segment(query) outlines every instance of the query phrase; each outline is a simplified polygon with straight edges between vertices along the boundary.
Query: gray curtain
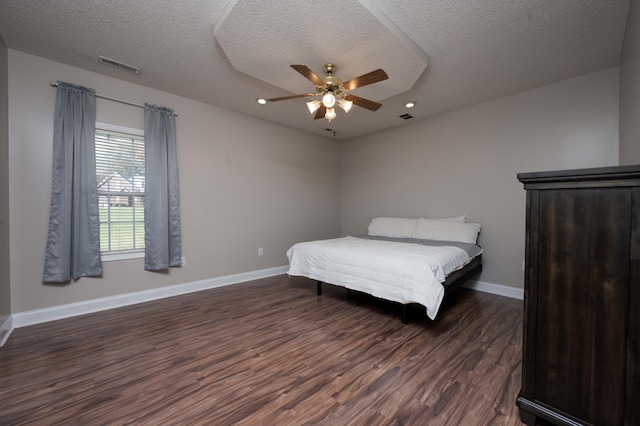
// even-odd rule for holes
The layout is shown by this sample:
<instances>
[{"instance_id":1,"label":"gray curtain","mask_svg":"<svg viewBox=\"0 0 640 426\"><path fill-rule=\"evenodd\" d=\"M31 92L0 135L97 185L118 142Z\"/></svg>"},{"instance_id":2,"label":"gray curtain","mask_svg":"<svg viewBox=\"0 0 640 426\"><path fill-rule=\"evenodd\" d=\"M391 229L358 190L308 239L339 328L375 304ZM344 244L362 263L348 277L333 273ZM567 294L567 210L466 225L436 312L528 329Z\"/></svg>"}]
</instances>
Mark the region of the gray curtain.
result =
<instances>
[{"instance_id":1,"label":"gray curtain","mask_svg":"<svg viewBox=\"0 0 640 426\"><path fill-rule=\"evenodd\" d=\"M145 270L155 271L181 265L181 229L179 207L179 188L175 134L175 119L173 110L153 105L145 104L144 134L145 142Z\"/></svg>"},{"instance_id":2,"label":"gray curtain","mask_svg":"<svg viewBox=\"0 0 640 426\"><path fill-rule=\"evenodd\" d=\"M95 90L58 81L54 121L51 206L43 276L43 282L64 282L84 276L102 276L102 267L100 255L99 215L95 165L95 125L96 115Z\"/></svg>"}]
</instances>

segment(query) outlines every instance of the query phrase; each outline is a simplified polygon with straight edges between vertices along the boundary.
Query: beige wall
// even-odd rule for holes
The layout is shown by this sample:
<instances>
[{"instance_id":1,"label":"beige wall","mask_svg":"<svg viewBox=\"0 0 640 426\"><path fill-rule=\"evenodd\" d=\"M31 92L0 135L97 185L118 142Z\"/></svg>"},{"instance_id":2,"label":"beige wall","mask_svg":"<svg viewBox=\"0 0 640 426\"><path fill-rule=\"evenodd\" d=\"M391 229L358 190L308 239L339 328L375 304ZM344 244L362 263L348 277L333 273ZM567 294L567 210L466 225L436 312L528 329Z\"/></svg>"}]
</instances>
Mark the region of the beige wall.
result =
<instances>
[{"instance_id":1,"label":"beige wall","mask_svg":"<svg viewBox=\"0 0 640 426\"><path fill-rule=\"evenodd\" d=\"M8 49L9 156L10 260L10 274L12 311L16 313L255 270L286 265L285 249L299 241L366 232L369 221L375 216L432 217L468 214L468 220L483 223L480 242L485 250L481 281L521 288L524 245L524 192L515 175L519 172L612 165L618 164L618 67L459 110L383 132L340 143L188 99L82 70ZM183 247L188 266L161 274L142 271L142 259L105 263L103 279L85 278L64 286L42 285L41 278L50 196L51 141L55 91L48 83L59 79L95 88L97 92L140 103L149 102L173 108L178 112L177 131L182 203ZM142 128L142 109L98 99L98 121L134 128ZM264 257L256 255L259 247L264 248Z\"/></svg>"},{"instance_id":2,"label":"beige wall","mask_svg":"<svg viewBox=\"0 0 640 426\"><path fill-rule=\"evenodd\" d=\"M9 109L10 211L12 219L10 232L12 309L14 313L239 273L286 265L286 251L294 242L339 236L340 227L340 179L338 142L184 98L53 62L9 49L8 53L9 79ZM176 122L180 180L183 253L187 261L186 267L173 269L168 273L143 272L143 259L104 263L104 278L84 278L64 286L44 285L41 281L50 200L51 148L55 91L49 82L62 80L94 88L98 93L139 103L148 102L172 108L179 114ZM143 128L143 109L98 99L97 121L128 127ZM264 256L258 257L258 248L264 248Z\"/></svg>"},{"instance_id":3,"label":"beige wall","mask_svg":"<svg viewBox=\"0 0 640 426\"><path fill-rule=\"evenodd\" d=\"M8 168L8 85L7 49L1 34L0 37L0 327L11 313L10 282L9 247L9 208L8 201L9 197Z\"/></svg>"},{"instance_id":4,"label":"beige wall","mask_svg":"<svg viewBox=\"0 0 640 426\"><path fill-rule=\"evenodd\" d=\"M624 165L635 164L640 164L640 3L631 1L621 58L620 75L620 164Z\"/></svg>"},{"instance_id":5,"label":"beige wall","mask_svg":"<svg viewBox=\"0 0 640 426\"><path fill-rule=\"evenodd\" d=\"M440 217L467 214L467 220L483 224L479 242L484 250L484 270L479 280L484 282L522 288L525 226L525 193L515 175L520 172L616 165L618 161L618 67L606 70L405 125L399 128L347 141L342 145L342 235L366 233L368 223L377 216L420 217Z\"/></svg>"}]
</instances>

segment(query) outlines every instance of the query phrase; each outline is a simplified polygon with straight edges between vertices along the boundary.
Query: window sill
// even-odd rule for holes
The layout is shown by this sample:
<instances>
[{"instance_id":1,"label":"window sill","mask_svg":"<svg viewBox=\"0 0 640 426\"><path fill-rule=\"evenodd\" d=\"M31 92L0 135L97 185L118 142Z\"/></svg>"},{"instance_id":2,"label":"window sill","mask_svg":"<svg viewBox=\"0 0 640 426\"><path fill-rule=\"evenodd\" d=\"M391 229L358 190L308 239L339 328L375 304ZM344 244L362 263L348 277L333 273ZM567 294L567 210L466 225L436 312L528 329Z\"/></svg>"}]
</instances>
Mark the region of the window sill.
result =
<instances>
[{"instance_id":1,"label":"window sill","mask_svg":"<svg viewBox=\"0 0 640 426\"><path fill-rule=\"evenodd\" d=\"M145 255L144 251L131 251L127 252L120 252L102 253L101 258L102 262L106 262L115 261L135 259L140 258L144 258Z\"/></svg>"}]
</instances>

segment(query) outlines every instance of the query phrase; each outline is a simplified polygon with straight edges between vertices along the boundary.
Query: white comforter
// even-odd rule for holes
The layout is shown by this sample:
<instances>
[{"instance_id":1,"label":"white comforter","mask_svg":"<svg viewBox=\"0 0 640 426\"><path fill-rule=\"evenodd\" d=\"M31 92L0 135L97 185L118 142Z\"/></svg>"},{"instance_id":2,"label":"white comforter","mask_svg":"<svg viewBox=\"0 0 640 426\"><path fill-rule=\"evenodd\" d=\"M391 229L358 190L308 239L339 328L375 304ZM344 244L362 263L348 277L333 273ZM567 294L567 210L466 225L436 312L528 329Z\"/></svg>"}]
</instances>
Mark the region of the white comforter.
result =
<instances>
[{"instance_id":1,"label":"white comforter","mask_svg":"<svg viewBox=\"0 0 640 426\"><path fill-rule=\"evenodd\" d=\"M470 260L466 252L458 247L448 246L426 246L417 244L372 240L350 237L297 243L287 251L290 265L288 273L295 276L301 276L363 292L388 300L403 303L418 303L426 307L427 314L432 320L436 316L444 295L444 288L442 284L448 274L467 264Z\"/></svg>"}]
</instances>

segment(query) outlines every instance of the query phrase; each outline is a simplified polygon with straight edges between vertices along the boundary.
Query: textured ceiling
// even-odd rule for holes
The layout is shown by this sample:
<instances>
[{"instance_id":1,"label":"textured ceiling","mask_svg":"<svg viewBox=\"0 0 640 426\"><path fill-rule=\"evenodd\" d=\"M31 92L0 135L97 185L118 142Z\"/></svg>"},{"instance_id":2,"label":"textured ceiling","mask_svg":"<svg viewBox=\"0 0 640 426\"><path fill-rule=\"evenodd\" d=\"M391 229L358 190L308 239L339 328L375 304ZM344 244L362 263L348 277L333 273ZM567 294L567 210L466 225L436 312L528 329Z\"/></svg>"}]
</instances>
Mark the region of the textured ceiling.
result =
<instances>
[{"instance_id":1,"label":"textured ceiling","mask_svg":"<svg viewBox=\"0 0 640 426\"><path fill-rule=\"evenodd\" d=\"M382 21L376 17L382 15L375 5L354 0L347 0L302 2L298 0L278 0L271 3L265 11L257 7L254 0L238 0L230 4L215 25L215 36L234 69L294 93L314 92L314 85L291 69L286 69L286 64L303 64L309 66L320 77L324 76L323 65L330 62L338 66L336 74L344 81L381 68L391 77L385 82L368 86L354 93L378 101L408 91L415 83L427 66L429 56L397 29L390 20ZM328 10L340 10L328 19L318 19ZM283 19L283 16L296 16L298 19Z\"/></svg>"},{"instance_id":2,"label":"textured ceiling","mask_svg":"<svg viewBox=\"0 0 640 426\"><path fill-rule=\"evenodd\" d=\"M413 100L417 106L409 111L415 120L618 65L630 0L400 0L319 0L306 2L291 0L192 0L184 3L171 0L55 0L0 0L0 33L8 47L67 64L170 92L325 136L346 139L412 122L400 119L406 101ZM354 94L382 102L383 107L375 112L355 108L347 115L340 112L330 125L324 120L312 120L301 98L258 106L256 98L308 92L312 84L288 66L297 63L305 64L322 77L322 66L329 61L338 64L337 75L345 80L382 67L389 75L390 79L355 90ZM138 76L97 63L98 54L143 68ZM328 126L336 131L336 136L326 131Z\"/></svg>"}]
</instances>

